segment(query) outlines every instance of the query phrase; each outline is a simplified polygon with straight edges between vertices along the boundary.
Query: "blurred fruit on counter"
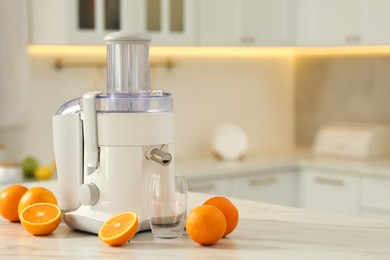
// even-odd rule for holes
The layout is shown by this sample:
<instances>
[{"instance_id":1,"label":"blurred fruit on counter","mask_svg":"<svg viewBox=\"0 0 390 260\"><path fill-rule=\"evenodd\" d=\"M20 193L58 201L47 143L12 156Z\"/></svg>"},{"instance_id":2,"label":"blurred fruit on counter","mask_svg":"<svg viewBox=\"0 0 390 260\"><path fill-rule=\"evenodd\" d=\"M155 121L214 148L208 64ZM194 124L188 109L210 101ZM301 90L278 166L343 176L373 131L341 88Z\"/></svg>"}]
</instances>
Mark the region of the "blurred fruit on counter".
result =
<instances>
[{"instance_id":1,"label":"blurred fruit on counter","mask_svg":"<svg viewBox=\"0 0 390 260\"><path fill-rule=\"evenodd\" d=\"M34 173L34 177L39 180L47 180L52 178L53 174L52 168L47 166L39 166L35 169Z\"/></svg>"},{"instance_id":2,"label":"blurred fruit on counter","mask_svg":"<svg viewBox=\"0 0 390 260\"><path fill-rule=\"evenodd\" d=\"M57 170L55 158L52 162L51 169L52 167L53 172L56 172Z\"/></svg>"},{"instance_id":3,"label":"blurred fruit on counter","mask_svg":"<svg viewBox=\"0 0 390 260\"><path fill-rule=\"evenodd\" d=\"M32 156L27 156L21 163L22 170L25 178L28 179L29 179L34 177L34 172L35 170L40 164L37 158L36 158Z\"/></svg>"}]
</instances>

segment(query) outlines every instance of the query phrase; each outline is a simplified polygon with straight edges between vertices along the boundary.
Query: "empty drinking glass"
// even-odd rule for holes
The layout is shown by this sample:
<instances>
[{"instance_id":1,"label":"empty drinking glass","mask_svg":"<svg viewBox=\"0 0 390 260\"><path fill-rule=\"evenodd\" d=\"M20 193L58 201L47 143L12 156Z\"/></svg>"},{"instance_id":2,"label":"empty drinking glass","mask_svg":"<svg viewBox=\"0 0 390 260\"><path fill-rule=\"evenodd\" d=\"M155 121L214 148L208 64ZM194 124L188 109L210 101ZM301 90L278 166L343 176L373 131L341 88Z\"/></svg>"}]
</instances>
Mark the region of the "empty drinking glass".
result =
<instances>
[{"instance_id":1,"label":"empty drinking glass","mask_svg":"<svg viewBox=\"0 0 390 260\"><path fill-rule=\"evenodd\" d=\"M152 232L155 238L178 238L182 236L186 217L187 197L187 186L185 174L176 173L173 177L166 174L160 174L156 173L151 175L149 199L149 219Z\"/></svg>"}]
</instances>

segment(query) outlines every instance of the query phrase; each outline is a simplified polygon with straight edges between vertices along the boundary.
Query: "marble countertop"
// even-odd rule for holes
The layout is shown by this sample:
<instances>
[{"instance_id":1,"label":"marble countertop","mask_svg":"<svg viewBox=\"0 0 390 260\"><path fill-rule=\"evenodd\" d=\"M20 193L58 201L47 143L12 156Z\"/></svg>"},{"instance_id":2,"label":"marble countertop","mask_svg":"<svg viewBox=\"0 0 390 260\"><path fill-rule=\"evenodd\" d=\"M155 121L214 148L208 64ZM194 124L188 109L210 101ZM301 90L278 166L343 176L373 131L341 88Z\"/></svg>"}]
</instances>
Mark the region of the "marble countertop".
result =
<instances>
[{"instance_id":1,"label":"marble countertop","mask_svg":"<svg viewBox=\"0 0 390 260\"><path fill-rule=\"evenodd\" d=\"M153 239L152 234L148 232L139 233L127 244L121 247L110 247L103 243L96 235L75 231L69 228L62 222L59 227L52 235L39 237L32 236L18 223L10 223L0 217L0 259L21 258L35 259L50 258L64 258L69 259L73 257L77 259L89 258L142 259L355 259L390 259L390 222L339 215L329 214L256 202L232 199L241 214L237 229L226 238L222 239L217 245L207 247L198 245L185 235L180 239L167 240ZM204 194L189 193L189 208L200 205L211 196ZM55 190L56 182L30 183L26 186L44 186Z\"/></svg>"}]
</instances>

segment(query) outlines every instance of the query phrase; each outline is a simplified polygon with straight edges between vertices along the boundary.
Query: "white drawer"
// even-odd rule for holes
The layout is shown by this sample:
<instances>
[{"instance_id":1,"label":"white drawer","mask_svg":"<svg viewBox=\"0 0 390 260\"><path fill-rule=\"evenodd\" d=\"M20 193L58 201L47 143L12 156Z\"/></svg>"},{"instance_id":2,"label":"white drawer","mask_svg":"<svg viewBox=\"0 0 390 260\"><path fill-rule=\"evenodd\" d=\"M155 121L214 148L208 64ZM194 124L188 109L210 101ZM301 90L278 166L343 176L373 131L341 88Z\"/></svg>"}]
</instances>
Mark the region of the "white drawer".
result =
<instances>
[{"instance_id":1,"label":"white drawer","mask_svg":"<svg viewBox=\"0 0 390 260\"><path fill-rule=\"evenodd\" d=\"M356 215L358 212L358 179L353 176L349 176L338 174L334 174L330 171L324 170L305 170L301 172L300 181L300 197L301 207L309 209L320 210L331 212Z\"/></svg>"},{"instance_id":2,"label":"white drawer","mask_svg":"<svg viewBox=\"0 0 390 260\"><path fill-rule=\"evenodd\" d=\"M229 196L230 191L230 187L229 180L227 179L220 179L216 180L198 181L189 181L188 184L188 190L190 191L202 193L215 194L213 195Z\"/></svg>"},{"instance_id":3,"label":"white drawer","mask_svg":"<svg viewBox=\"0 0 390 260\"><path fill-rule=\"evenodd\" d=\"M366 208L370 208L386 210L390 210L390 181L384 180L379 180L363 178L361 181L361 205Z\"/></svg>"},{"instance_id":4,"label":"white drawer","mask_svg":"<svg viewBox=\"0 0 390 260\"><path fill-rule=\"evenodd\" d=\"M233 196L238 198L251 200L285 205L292 206L296 206L297 196L296 197L297 189L297 173L293 171L288 172L283 172L268 174L260 174L256 176L251 176L232 179L232 188Z\"/></svg>"}]
</instances>

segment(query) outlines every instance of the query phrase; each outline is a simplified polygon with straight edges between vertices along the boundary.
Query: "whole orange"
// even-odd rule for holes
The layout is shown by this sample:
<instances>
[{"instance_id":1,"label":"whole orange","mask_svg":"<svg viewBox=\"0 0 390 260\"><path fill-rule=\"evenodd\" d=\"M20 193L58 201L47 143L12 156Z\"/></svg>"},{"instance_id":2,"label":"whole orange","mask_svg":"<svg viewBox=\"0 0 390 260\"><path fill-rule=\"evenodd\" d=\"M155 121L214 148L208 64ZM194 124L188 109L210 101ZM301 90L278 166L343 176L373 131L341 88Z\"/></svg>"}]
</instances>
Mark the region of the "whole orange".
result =
<instances>
[{"instance_id":1,"label":"whole orange","mask_svg":"<svg viewBox=\"0 0 390 260\"><path fill-rule=\"evenodd\" d=\"M18 210L18 208L19 202L21 198L28 190L27 188L21 185L12 185L8 187L1 191L0 196L0 215L1 215L6 219L13 222L19 221Z\"/></svg>"},{"instance_id":2,"label":"whole orange","mask_svg":"<svg viewBox=\"0 0 390 260\"><path fill-rule=\"evenodd\" d=\"M21 214L22 210L31 205L38 203L51 203L57 205L58 205L55 195L49 190L45 188L41 187L35 187L30 189L24 194L20 200L18 207L18 211L19 215Z\"/></svg>"},{"instance_id":3,"label":"whole orange","mask_svg":"<svg viewBox=\"0 0 390 260\"><path fill-rule=\"evenodd\" d=\"M233 203L228 199L224 197L213 197L204 202L204 205L209 205L214 206L221 210L224 215L226 219L227 227L224 236L225 236L233 232L236 227L238 223L239 217L239 213L237 209Z\"/></svg>"},{"instance_id":4,"label":"whole orange","mask_svg":"<svg viewBox=\"0 0 390 260\"><path fill-rule=\"evenodd\" d=\"M212 245L218 242L224 235L226 228L226 220L222 212L217 208L213 206L207 205L203 205L195 208L191 210L187 217L186 222L186 229L187 233L192 240L200 244L205 245Z\"/></svg>"}]
</instances>

